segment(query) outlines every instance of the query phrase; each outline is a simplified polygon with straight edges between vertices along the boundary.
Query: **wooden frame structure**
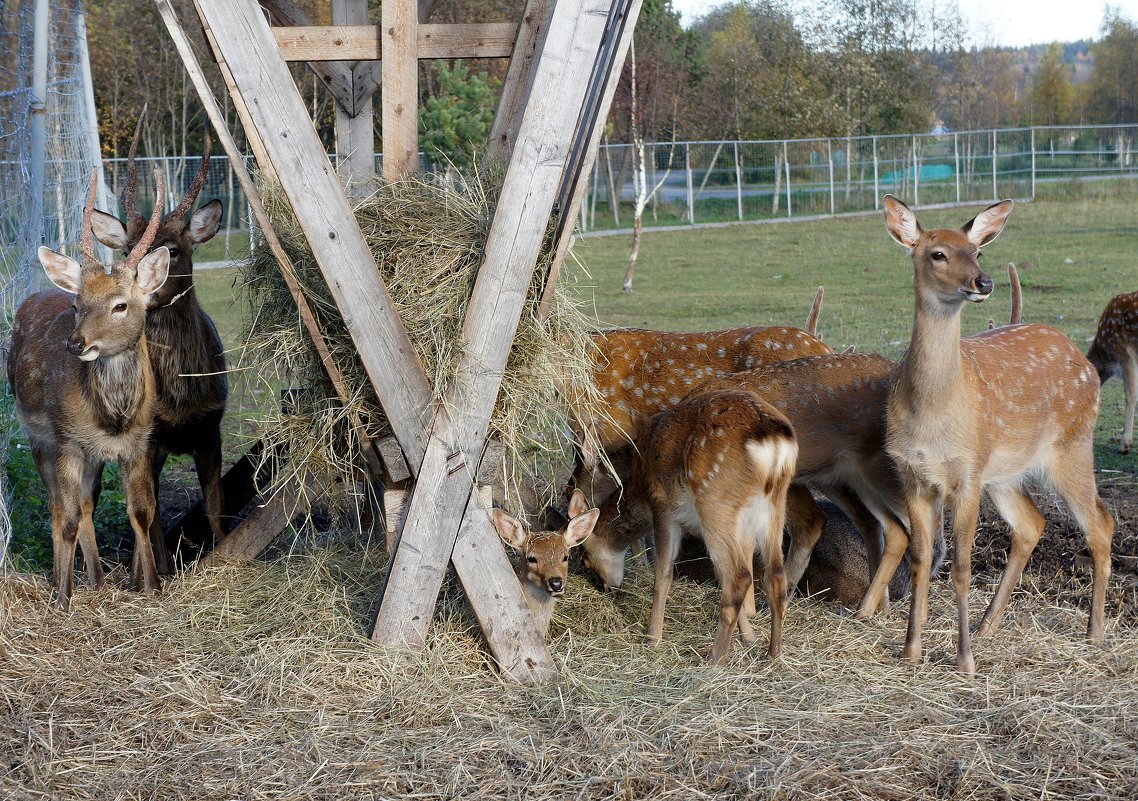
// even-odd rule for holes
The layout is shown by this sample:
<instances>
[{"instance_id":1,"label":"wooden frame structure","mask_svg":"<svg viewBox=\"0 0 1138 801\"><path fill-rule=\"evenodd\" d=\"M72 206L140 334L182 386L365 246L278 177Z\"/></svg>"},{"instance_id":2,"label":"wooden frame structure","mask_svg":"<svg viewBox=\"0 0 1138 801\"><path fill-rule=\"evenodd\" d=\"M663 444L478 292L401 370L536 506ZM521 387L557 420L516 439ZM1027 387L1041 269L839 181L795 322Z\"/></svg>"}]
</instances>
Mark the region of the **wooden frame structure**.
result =
<instances>
[{"instance_id":1,"label":"wooden frame structure","mask_svg":"<svg viewBox=\"0 0 1138 801\"><path fill-rule=\"evenodd\" d=\"M413 480L405 521L391 558L372 637L385 646L418 649L423 645L448 563L453 565L503 675L524 682L555 676L555 668L491 522L472 492L500 382L551 214L560 214L554 265L546 285L551 288L567 249L583 191L582 175L590 169L638 15L641 0L528 0L522 23L451 26L425 24L433 0L384 0L379 28L366 24L366 0L332 0L334 27L309 27L288 0L261 0L285 28L272 28L255 0L195 0L198 14L263 174L279 183L294 210L388 418ZM383 175L390 180L417 169L417 59L509 55L511 61L492 132L491 148L506 162L503 186L464 323L464 355L452 393L440 404L433 403L431 388L352 213L340 179L325 154L286 66L286 60L307 61L337 98L338 162L356 176L370 174L370 95L378 84L382 93ZM240 158L168 0L156 1L231 160ZM319 350L320 331L308 328Z\"/></svg>"}]
</instances>

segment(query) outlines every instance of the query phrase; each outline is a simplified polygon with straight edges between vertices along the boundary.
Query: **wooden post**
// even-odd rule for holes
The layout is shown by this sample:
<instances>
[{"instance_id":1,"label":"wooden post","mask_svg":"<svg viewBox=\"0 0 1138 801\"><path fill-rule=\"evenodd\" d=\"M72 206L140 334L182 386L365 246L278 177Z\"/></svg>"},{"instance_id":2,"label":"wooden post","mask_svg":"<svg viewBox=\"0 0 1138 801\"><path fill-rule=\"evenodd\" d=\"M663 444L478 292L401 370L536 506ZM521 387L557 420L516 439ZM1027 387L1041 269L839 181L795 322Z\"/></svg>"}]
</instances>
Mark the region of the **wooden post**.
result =
<instances>
[{"instance_id":1,"label":"wooden post","mask_svg":"<svg viewBox=\"0 0 1138 801\"><path fill-rule=\"evenodd\" d=\"M540 55L546 36L553 7L553 0L527 0L521 24L518 30L513 52L492 126L488 144L488 155L506 161L509 157L516 141L522 117L530 92Z\"/></svg>"},{"instance_id":2,"label":"wooden post","mask_svg":"<svg viewBox=\"0 0 1138 801\"><path fill-rule=\"evenodd\" d=\"M417 43L418 7L416 0L386 0L381 7L382 48L385 56L381 79L382 93L382 130L383 176L389 181L394 181L407 174L418 170L418 66Z\"/></svg>"},{"instance_id":3,"label":"wooden post","mask_svg":"<svg viewBox=\"0 0 1138 801\"><path fill-rule=\"evenodd\" d=\"M374 106L370 90L350 112L337 102L335 109L335 127L337 168L346 184L349 197L359 199L368 192L367 179L375 177ZM368 23L367 0L332 0L332 20L334 25L360 25ZM373 71L377 68L373 62L343 62L352 77L352 95L357 96L357 83L366 80L370 87L374 85Z\"/></svg>"}]
</instances>

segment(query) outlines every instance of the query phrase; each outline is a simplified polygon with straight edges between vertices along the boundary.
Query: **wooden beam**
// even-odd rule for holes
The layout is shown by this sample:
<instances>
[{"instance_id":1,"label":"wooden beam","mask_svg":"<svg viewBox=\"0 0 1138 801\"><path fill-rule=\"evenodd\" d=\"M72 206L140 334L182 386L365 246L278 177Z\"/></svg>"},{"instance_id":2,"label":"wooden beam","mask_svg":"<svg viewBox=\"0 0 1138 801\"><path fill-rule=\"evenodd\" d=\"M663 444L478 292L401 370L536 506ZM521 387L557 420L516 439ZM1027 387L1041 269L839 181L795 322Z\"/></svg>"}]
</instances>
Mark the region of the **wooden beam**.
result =
<instances>
[{"instance_id":1,"label":"wooden beam","mask_svg":"<svg viewBox=\"0 0 1138 801\"><path fill-rule=\"evenodd\" d=\"M522 21L517 33L515 46L493 122L488 144L488 156L508 161L517 137L519 128L548 28L554 4L553 0L527 0Z\"/></svg>"},{"instance_id":2,"label":"wooden beam","mask_svg":"<svg viewBox=\"0 0 1138 801\"><path fill-rule=\"evenodd\" d=\"M350 70L344 64L323 62L310 62L309 67L328 89L340 106L351 113L356 112L356 99L353 89L353 77ZM280 25L295 26L307 26L311 23L308 18L292 0L260 0L260 4Z\"/></svg>"},{"instance_id":3,"label":"wooden beam","mask_svg":"<svg viewBox=\"0 0 1138 801\"><path fill-rule=\"evenodd\" d=\"M395 181L408 173L418 171L418 68L417 41L418 9L416 0L386 0L381 7L382 46L388 57L381 76L382 118L382 175L389 181Z\"/></svg>"},{"instance_id":4,"label":"wooden beam","mask_svg":"<svg viewBox=\"0 0 1138 801\"><path fill-rule=\"evenodd\" d=\"M337 103L335 111L336 165L349 197L356 201L370 192L369 181L376 176L375 162L374 105L369 94L368 102L356 102L354 112L350 112ZM332 0L332 20L339 25L366 25L368 17L367 0ZM357 63L344 63L352 77L353 98L357 96L355 83ZM277 30L299 31L308 29L285 28Z\"/></svg>"},{"instance_id":5,"label":"wooden beam","mask_svg":"<svg viewBox=\"0 0 1138 801\"><path fill-rule=\"evenodd\" d=\"M453 391L438 410L402 534L390 567L372 639L389 646L421 647L466 505L509 352L569 153L569 148L609 16L609 0L583 0L579 3L561 3L555 8L527 108L507 170L464 323L464 349ZM457 410L453 419L446 410Z\"/></svg>"},{"instance_id":6,"label":"wooden beam","mask_svg":"<svg viewBox=\"0 0 1138 801\"><path fill-rule=\"evenodd\" d=\"M307 493L319 496L321 492L306 488L298 479L292 479L284 484L278 491L253 510L247 517L208 554L197 563L204 567L216 566L226 561L251 561L263 553L296 516L303 513L308 506L301 501Z\"/></svg>"},{"instance_id":7,"label":"wooden beam","mask_svg":"<svg viewBox=\"0 0 1138 801\"><path fill-rule=\"evenodd\" d=\"M571 243L577 217L587 184L587 177L592 169L614 96L634 33L635 25L643 0L621 0L622 30L614 48L601 66L608 76L589 111L591 118L586 126L577 132L577 151L580 161L568 176L570 180L563 185L560 195L562 214L556 245L538 309L538 319L544 322L550 312L557 282Z\"/></svg>"},{"instance_id":8,"label":"wooden beam","mask_svg":"<svg viewBox=\"0 0 1138 801\"><path fill-rule=\"evenodd\" d=\"M232 73L235 89L235 104L239 102L249 116L245 121L247 133L254 131L264 150L257 154L278 177L316 258L395 434L412 468L416 469L428 439L422 422L429 418L432 389L380 276L373 258L308 116L303 102L276 47L268 27L257 8L239 0L195 1L200 16Z\"/></svg>"},{"instance_id":9,"label":"wooden beam","mask_svg":"<svg viewBox=\"0 0 1138 801\"><path fill-rule=\"evenodd\" d=\"M374 61L383 59L381 26L356 23L328 26L274 27L273 34L285 60L295 62ZM511 57L519 25L506 23L449 24L420 24L417 30L418 59L481 58Z\"/></svg>"}]
</instances>

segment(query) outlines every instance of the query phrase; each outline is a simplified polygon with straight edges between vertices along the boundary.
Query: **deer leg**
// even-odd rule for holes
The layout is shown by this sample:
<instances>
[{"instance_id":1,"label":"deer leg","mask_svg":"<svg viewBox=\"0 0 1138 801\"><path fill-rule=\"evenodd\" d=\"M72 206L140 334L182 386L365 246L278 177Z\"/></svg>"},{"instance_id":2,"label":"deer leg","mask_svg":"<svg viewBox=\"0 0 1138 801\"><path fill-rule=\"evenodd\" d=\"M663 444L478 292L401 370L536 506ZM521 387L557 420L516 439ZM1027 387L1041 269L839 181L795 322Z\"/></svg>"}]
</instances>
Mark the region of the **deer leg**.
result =
<instances>
[{"instance_id":1,"label":"deer leg","mask_svg":"<svg viewBox=\"0 0 1138 801\"><path fill-rule=\"evenodd\" d=\"M958 625L958 646L956 662L959 673L970 676L975 673L975 664L971 649L971 635L968 604L971 579L971 560L979 509L979 486L960 486L952 500L954 549L953 556L952 577L957 599ZM928 518L929 528L924 534L925 547L923 569L924 594L927 598L933 539L932 527L935 522L935 512ZM914 561L914 579L916 569Z\"/></svg>"},{"instance_id":2,"label":"deer leg","mask_svg":"<svg viewBox=\"0 0 1138 801\"><path fill-rule=\"evenodd\" d=\"M885 527L885 543L881 561L872 577L870 584L854 617L858 619L866 619L876 614L879 610L887 607L888 587L915 535L911 535L896 519L890 516Z\"/></svg>"},{"instance_id":3,"label":"deer leg","mask_svg":"<svg viewBox=\"0 0 1138 801\"><path fill-rule=\"evenodd\" d=\"M147 453L138 458L120 462L126 496L128 516L135 534L135 546L132 564L132 579L137 590L150 593L161 589L151 539L152 525L156 516L153 476L150 469L153 462Z\"/></svg>"},{"instance_id":4,"label":"deer leg","mask_svg":"<svg viewBox=\"0 0 1138 801\"><path fill-rule=\"evenodd\" d=\"M63 510L60 497L57 468L58 453L53 448L45 448L33 441L31 445L32 455L43 482L48 490L49 506L51 517L52 543L53 551L52 584L57 590L60 586L62 555L60 551Z\"/></svg>"},{"instance_id":5,"label":"deer leg","mask_svg":"<svg viewBox=\"0 0 1138 801\"><path fill-rule=\"evenodd\" d=\"M775 659L781 654L783 622L788 603L788 587L790 583L783 561L781 546L781 542L787 506L787 483L783 484L781 492L772 493L776 496L764 504L769 510L769 520L764 531L756 531L759 548L764 557L764 588L771 617L771 627L768 651L768 658Z\"/></svg>"},{"instance_id":6,"label":"deer leg","mask_svg":"<svg viewBox=\"0 0 1138 801\"><path fill-rule=\"evenodd\" d=\"M913 495L907 499L907 513L910 523L909 547L912 584L908 625L902 656L911 663L920 663L922 654L922 633L928 614L929 571L931 544L931 530L934 513L934 499L925 495ZM883 588L888 582L891 571L896 569L896 565L884 560L874 580L875 585L880 581ZM886 546L886 555L891 557L895 550L896 534L890 536ZM870 599L869 594L863 602L863 610ZM900 553L895 557L900 563Z\"/></svg>"},{"instance_id":7,"label":"deer leg","mask_svg":"<svg viewBox=\"0 0 1138 801\"><path fill-rule=\"evenodd\" d=\"M980 622L976 636L985 636L995 632L1013 591L1018 583L1029 558L1041 538L1045 525L1044 518L1033 501L1019 485L994 485L986 489L1002 518L1012 527L1012 541L1008 562L1002 575L996 592Z\"/></svg>"},{"instance_id":8,"label":"deer leg","mask_svg":"<svg viewBox=\"0 0 1138 801\"><path fill-rule=\"evenodd\" d=\"M101 488L103 467L103 463L89 463L84 466L83 479L83 497L78 535L79 544L83 554L88 583L95 588L101 587L104 581L104 573L99 556L93 519L93 514Z\"/></svg>"},{"instance_id":9,"label":"deer leg","mask_svg":"<svg viewBox=\"0 0 1138 801\"><path fill-rule=\"evenodd\" d=\"M193 452L193 456L203 497L203 502L214 540L214 547L225 536L222 524L223 506L223 497L221 485L221 475L222 455L220 429L216 426L208 436L208 443Z\"/></svg>"},{"instance_id":10,"label":"deer leg","mask_svg":"<svg viewBox=\"0 0 1138 801\"><path fill-rule=\"evenodd\" d=\"M813 550L821 535L826 522L826 517L806 486L794 484L789 488L786 506L786 516L791 532L791 546L785 562L786 579L791 587L797 586L806 570Z\"/></svg>"},{"instance_id":11,"label":"deer leg","mask_svg":"<svg viewBox=\"0 0 1138 801\"><path fill-rule=\"evenodd\" d=\"M752 596L754 589L752 563L756 543L750 520L743 520L746 511L733 516L734 507L723 505L713 498L712 502L697 504L697 510L703 527L703 536L720 588L720 608L718 625L709 660L715 664L723 664L730 654L734 629L746 618L743 612L747 597ZM745 631L741 626L740 631L747 642L753 642L755 637L748 621Z\"/></svg>"},{"instance_id":12,"label":"deer leg","mask_svg":"<svg viewBox=\"0 0 1138 801\"><path fill-rule=\"evenodd\" d=\"M151 494L155 500L153 516L149 528L149 541L154 554L156 569L160 575L168 576L173 574L173 565L171 556L165 540L165 533L162 525L160 507L158 500L160 475L167 459L168 453L165 449L153 444L150 462L150 472L152 480L152 487ZM137 563L132 560L132 568Z\"/></svg>"},{"instance_id":13,"label":"deer leg","mask_svg":"<svg viewBox=\"0 0 1138 801\"><path fill-rule=\"evenodd\" d=\"M56 477L61 510L59 536L53 536L54 561L58 591L57 602L62 609L67 610L74 590L76 549L82 512L81 503L83 487L82 479L84 460L81 452L69 452L65 450L60 453Z\"/></svg>"},{"instance_id":14,"label":"deer leg","mask_svg":"<svg viewBox=\"0 0 1138 801\"><path fill-rule=\"evenodd\" d=\"M1093 452L1090 441L1058 456L1049 472L1053 486L1073 515L1084 533L1091 556L1093 572L1091 608L1086 638L1093 643L1102 643L1105 636L1105 595L1111 571L1111 547L1116 524L1114 519L1099 497L1093 474Z\"/></svg>"},{"instance_id":15,"label":"deer leg","mask_svg":"<svg viewBox=\"0 0 1138 801\"><path fill-rule=\"evenodd\" d=\"M1130 352L1122 362L1121 378L1123 383L1126 409L1122 437L1119 450L1120 453L1129 453L1132 446L1136 407L1138 403L1138 353Z\"/></svg>"},{"instance_id":16,"label":"deer leg","mask_svg":"<svg viewBox=\"0 0 1138 801\"><path fill-rule=\"evenodd\" d=\"M659 644L662 638L666 600L669 593L673 577L674 563L680 547L682 532L681 526L669 509L665 510L658 504L653 504L653 520L655 544L653 605L647 632L649 642L654 645Z\"/></svg>"}]
</instances>

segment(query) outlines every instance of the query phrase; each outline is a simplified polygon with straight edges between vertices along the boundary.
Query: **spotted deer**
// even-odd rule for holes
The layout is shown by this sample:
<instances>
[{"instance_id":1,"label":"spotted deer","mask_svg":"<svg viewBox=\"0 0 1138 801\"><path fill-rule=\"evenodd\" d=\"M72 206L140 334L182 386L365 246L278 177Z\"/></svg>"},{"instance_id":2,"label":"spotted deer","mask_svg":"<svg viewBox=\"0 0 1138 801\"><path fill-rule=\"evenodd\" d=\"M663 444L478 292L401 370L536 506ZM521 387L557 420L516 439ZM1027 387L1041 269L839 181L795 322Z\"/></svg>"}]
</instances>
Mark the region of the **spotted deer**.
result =
<instances>
[{"instance_id":1,"label":"spotted deer","mask_svg":"<svg viewBox=\"0 0 1138 801\"><path fill-rule=\"evenodd\" d=\"M984 301L993 290L993 280L979 268L980 249L998 237L1013 207L1010 199L991 205L959 229L924 230L909 207L891 195L884 196L885 224L890 235L911 253L915 274L915 314L911 344L895 371L886 414L886 448L896 464L905 492L910 528L909 543L887 545L885 555L863 603L863 608L879 598L906 544L910 547L913 581L908 630L902 655L914 662L921 660L921 637L928 609L928 572L935 510L942 501L952 509L954 548L952 575L957 597L958 619L957 669L967 675L976 671L970 640L968 604L972 551L982 490L986 492L1013 531L1010 556L996 593L979 623L978 636L995 630L1028 559L1044 530L1045 520L1023 486L1028 475L1042 477L1055 489L1085 534L1093 565L1092 597L1087 636L1093 643L1104 640L1104 606L1114 522L1098 495L1093 472L1093 434L1098 412L1099 388L1092 365L1064 334L1050 327L1036 324L1009 325L961 340L961 317L965 303Z\"/></svg>"},{"instance_id":2,"label":"spotted deer","mask_svg":"<svg viewBox=\"0 0 1138 801\"><path fill-rule=\"evenodd\" d=\"M96 546L93 513L101 473L106 461L120 462L129 518L136 537L131 575L138 590L158 591L159 581L148 534L155 511L154 491L149 472L151 438L158 398L144 328L148 300L166 281L170 261L168 248L150 249L159 224L160 204L126 259L105 270L93 255L90 225L97 183L97 171L92 180L84 215L80 262L42 246L37 254L50 280L60 289L34 293L21 304L15 317L8 361L8 380L15 394L17 414L28 435L35 463L48 490L52 522L53 578L59 606L67 610L73 592L76 544L82 548L89 583L100 587L104 577ZM162 198L163 180L158 175L157 196Z\"/></svg>"},{"instance_id":3,"label":"spotted deer","mask_svg":"<svg viewBox=\"0 0 1138 801\"><path fill-rule=\"evenodd\" d=\"M163 217L150 248L166 247L170 251L171 265L169 281L151 297L145 324L151 362L157 381L158 400L152 472L156 495L161 471L169 454L192 454L209 523L215 541L223 537L221 473L221 423L226 404L228 388L223 346L212 320L200 307L193 284L193 250L212 239L219 229L222 215L221 200L210 200L185 220L204 184L208 173L211 143L207 130L201 166L177 207ZM137 181L136 154L141 124L140 118L128 156L128 177L120 195L126 215L125 223L112 215L97 210L92 221L97 240L112 248L125 250L135 247L145 228L145 219L138 211L134 190ZM173 571L159 514L155 515L151 537L159 567L165 575Z\"/></svg>"},{"instance_id":4,"label":"spotted deer","mask_svg":"<svg viewBox=\"0 0 1138 801\"><path fill-rule=\"evenodd\" d=\"M723 663L730 654L733 631L737 626L745 642L756 640L747 614L753 604L753 557L757 549L764 564L764 589L772 617L768 656L777 657L781 650L782 623L787 603L787 584L781 547L787 495L798 451L793 430L786 418L753 393L736 390L697 392L653 418L637 439L629 481L622 496L614 492L602 505L597 527L598 536L619 521L618 501L651 518L655 544L653 608L648 626L648 640L657 644L663 636L665 606L683 528L697 534L705 543L721 589L719 622L710 657L714 663Z\"/></svg>"},{"instance_id":5,"label":"spotted deer","mask_svg":"<svg viewBox=\"0 0 1138 801\"><path fill-rule=\"evenodd\" d=\"M564 592L568 576L569 556L571 549L587 539L592 533L599 514L599 509L590 508L583 493L576 491L571 497L568 510L570 520L558 530L538 532L529 530L521 521L500 509L491 510L491 518L502 540L519 553L522 559L515 564L515 569L531 610L543 636L547 633L556 601Z\"/></svg>"},{"instance_id":6,"label":"spotted deer","mask_svg":"<svg viewBox=\"0 0 1138 801\"><path fill-rule=\"evenodd\" d=\"M1123 432L1119 448L1120 453L1129 453L1132 448L1136 406L1138 402L1138 291L1116 295L1107 305L1101 316L1096 335L1086 356L1098 373L1100 383L1104 383L1113 376L1119 375L1123 383L1126 409Z\"/></svg>"}]
</instances>

